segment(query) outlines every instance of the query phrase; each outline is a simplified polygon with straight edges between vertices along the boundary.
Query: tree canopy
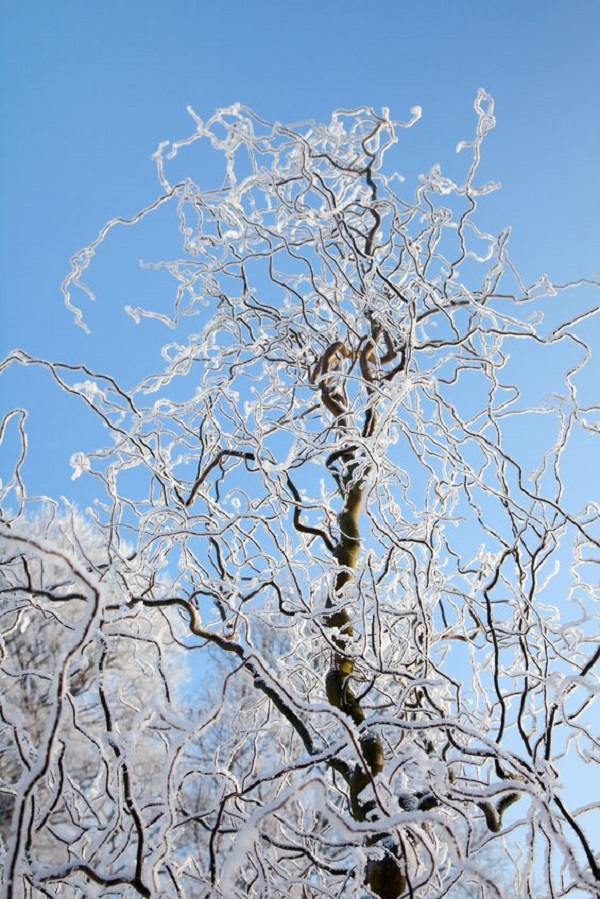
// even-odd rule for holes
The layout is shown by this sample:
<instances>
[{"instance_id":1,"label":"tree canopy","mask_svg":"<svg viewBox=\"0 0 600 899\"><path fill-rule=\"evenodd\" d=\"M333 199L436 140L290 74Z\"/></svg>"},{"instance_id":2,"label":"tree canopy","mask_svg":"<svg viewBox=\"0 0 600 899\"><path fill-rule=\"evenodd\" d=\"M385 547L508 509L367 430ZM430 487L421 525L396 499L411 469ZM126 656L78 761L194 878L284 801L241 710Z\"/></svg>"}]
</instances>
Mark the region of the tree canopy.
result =
<instances>
[{"instance_id":1,"label":"tree canopy","mask_svg":"<svg viewBox=\"0 0 600 899\"><path fill-rule=\"evenodd\" d=\"M15 771L1 786L15 812L5 837L5 894L213 897L600 896L600 867L590 836L599 823L599 806L573 788L597 759L598 739L592 705L598 690L597 566L600 544L599 499L575 491L577 437L595 433L598 407L587 399L586 374L591 355L586 325L597 310L594 281L523 284L509 257L509 229L490 235L475 216L483 198L498 186L479 179L482 143L495 124L493 100L482 90L475 99L476 135L460 144L461 177L434 166L410 189L397 172L402 130L418 122L417 107L404 123L368 108L335 112L329 125L268 123L239 104L196 121L193 135L156 151L160 195L135 216L114 218L76 258L63 287L66 303L84 329L93 267L119 229L174 228L163 240L171 256L144 263L176 287L125 309L154 338L160 325L174 334L134 386L111 371L108 353L104 372L15 351L3 364L42 365L63 389L80 397L108 431L106 445L72 457L74 476L93 477L98 490L93 554L83 538L67 553L48 523L42 542L23 531L30 506L23 482L24 451L3 490L2 619L4 629L2 737ZM36 620L67 635L51 669L25 646ZM18 690L39 697L43 681L47 722L37 736L9 698ZM66 765L66 723L88 748L85 778ZM6 415L2 431L21 426L20 414Z\"/></svg>"}]
</instances>

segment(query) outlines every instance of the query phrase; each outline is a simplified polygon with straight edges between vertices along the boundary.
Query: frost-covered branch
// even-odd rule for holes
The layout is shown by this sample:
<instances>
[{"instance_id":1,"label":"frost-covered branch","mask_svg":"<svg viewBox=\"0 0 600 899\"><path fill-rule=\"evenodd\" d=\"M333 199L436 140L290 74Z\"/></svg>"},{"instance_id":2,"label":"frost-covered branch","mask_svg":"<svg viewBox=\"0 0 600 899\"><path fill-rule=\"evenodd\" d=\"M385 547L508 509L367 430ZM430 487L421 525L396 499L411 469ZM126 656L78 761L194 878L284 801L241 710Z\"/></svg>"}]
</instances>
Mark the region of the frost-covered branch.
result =
<instances>
[{"instance_id":1,"label":"frost-covered branch","mask_svg":"<svg viewBox=\"0 0 600 899\"><path fill-rule=\"evenodd\" d=\"M133 388L127 374L12 353L3 365L41 366L61 389L81 399L110 435L104 446L72 456L73 475L96 485L95 538L42 513L44 537L28 543L27 444L24 409L3 415L0 434L15 473L2 484L3 543L0 623L3 635L2 747L11 774L3 781L5 868L20 888L76 897L99 890L186 897L461 897L600 895L593 836L600 824L600 803L580 792L597 760L599 499L590 478L584 500L577 482L583 450L598 433L598 405L590 393L598 282L524 284L509 257L509 229L490 235L477 222L478 207L497 185L480 181L481 147L494 126L493 100L482 90L476 98L474 138L463 142L451 177L436 164L411 188L401 179L404 123L368 108L335 112L329 125L268 123L239 104L195 121L192 135L155 153L161 195L134 217L113 219L75 259L64 286L67 304L81 325L107 234L173 224L180 246L143 265L174 280L172 303L162 291L124 312L141 328L150 320L143 374ZM116 315L108 296L97 296L111 329ZM170 338L151 345L163 324ZM31 710L43 702L43 728ZM200 176L193 160L203 150Z\"/></svg>"}]
</instances>

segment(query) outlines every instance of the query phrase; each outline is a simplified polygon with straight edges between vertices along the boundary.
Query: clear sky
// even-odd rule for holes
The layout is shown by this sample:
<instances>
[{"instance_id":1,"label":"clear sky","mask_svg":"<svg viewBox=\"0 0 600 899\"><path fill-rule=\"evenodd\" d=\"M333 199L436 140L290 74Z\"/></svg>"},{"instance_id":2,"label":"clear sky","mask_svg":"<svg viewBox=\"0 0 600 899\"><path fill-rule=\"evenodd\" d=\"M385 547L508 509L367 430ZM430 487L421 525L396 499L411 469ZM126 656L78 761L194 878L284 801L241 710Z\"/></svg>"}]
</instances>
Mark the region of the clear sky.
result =
<instances>
[{"instance_id":1,"label":"clear sky","mask_svg":"<svg viewBox=\"0 0 600 899\"><path fill-rule=\"evenodd\" d=\"M115 306L114 328L84 335L63 305L60 290L71 256L94 238L103 224L115 215L131 215L159 193L152 156L160 141L182 138L194 130L185 108L190 104L203 117L238 100L254 108L264 118L291 122L306 119L329 120L333 108L367 105L390 108L392 118L407 119L414 104L423 107L423 119L401 138L406 148L404 173L408 179L439 161L445 169L457 165L456 144L474 132L473 100L480 86L495 98L498 126L485 144L481 180L499 180L503 187L482 204L483 225L493 232L512 224L511 254L525 280L531 283L545 270L558 283L600 271L600 0L345 0L3 0L0 14L2 127L0 134L1 188L0 359L15 346L45 358L89 362L104 372L142 351L143 333ZM105 434L71 397L62 396L45 372L13 368L0 379L0 413L19 404L30 409L31 460L24 472L31 494L65 495L83 507L94 497L91 479L71 480L70 455L105 444ZM591 450L582 444L582 465L572 464L583 501L590 488L586 465L598 467ZM0 451L0 477L14 457L15 444ZM600 324L596 316L594 342L600 350ZM99 290L98 304L112 301ZM529 377L544 378L544 372L530 370Z\"/></svg>"},{"instance_id":2,"label":"clear sky","mask_svg":"<svg viewBox=\"0 0 600 899\"><path fill-rule=\"evenodd\" d=\"M8 0L2 4L2 237L0 357L15 345L46 358L109 360L113 347L105 336L93 346L62 306L59 285L69 267L69 257L93 238L103 223L115 214L131 214L157 195L152 154L161 140L182 138L194 129L185 109L189 103L205 118L217 107L240 101L255 108L263 117L289 121L311 118L328 120L334 107L389 106L393 118L406 118L415 103L423 107L423 118L407 139L406 175L426 170L436 161L453 165L455 144L473 133L472 103L480 85L495 97L498 127L486 144L484 177L502 181L503 191L486 202L486 225L495 230L513 224L512 255L528 281L544 270L559 281L598 271L600 238L600 2L596 0L407 0L304 0L300 2L220 0ZM74 496L82 484L70 482L69 454L81 446L81 434L69 426L72 410L41 373L21 371L1 380L2 408L21 402L31 406L30 430L45 460L28 471L32 490Z\"/></svg>"}]
</instances>

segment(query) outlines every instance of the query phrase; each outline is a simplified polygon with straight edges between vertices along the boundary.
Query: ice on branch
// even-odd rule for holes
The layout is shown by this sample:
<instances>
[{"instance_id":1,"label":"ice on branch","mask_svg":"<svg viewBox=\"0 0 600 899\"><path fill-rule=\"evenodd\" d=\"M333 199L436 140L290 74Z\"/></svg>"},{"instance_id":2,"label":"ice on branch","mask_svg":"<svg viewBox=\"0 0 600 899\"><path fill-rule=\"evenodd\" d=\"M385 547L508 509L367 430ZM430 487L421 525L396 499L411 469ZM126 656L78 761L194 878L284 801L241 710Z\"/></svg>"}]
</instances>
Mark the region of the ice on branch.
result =
<instances>
[{"instance_id":1,"label":"ice on branch","mask_svg":"<svg viewBox=\"0 0 600 899\"><path fill-rule=\"evenodd\" d=\"M76 480L82 476L82 474L91 470L91 466L89 458L87 455L81 452L75 452L70 459L70 464L72 471L71 479Z\"/></svg>"},{"instance_id":2,"label":"ice on branch","mask_svg":"<svg viewBox=\"0 0 600 899\"><path fill-rule=\"evenodd\" d=\"M420 107L398 120L389 109L336 110L329 122L269 123L240 103L193 120L191 135L160 146L155 156L160 194L133 217L114 217L75 259L63 291L79 325L90 297L85 280L126 230L132 267L151 233L153 253L142 277L158 279L126 311L136 323L127 360L108 352L101 371L12 354L4 365L37 365L102 424L101 447L71 456L72 472L94 492L94 527L87 531L53 505L28 534L25 414L2 420L2 449L11 450L18 510L3 509L0 603L1 756L0 811L3 873L23 895L288 899L445 899L600 895L600 868L592 836L600 830L600 803L581 793L597 760L600 522L592 442L597 436L593 375L597 282L558 286L543 277L528 287L509 258L509 228L491 235L477 223L493 183L479 185L480 154L495 122L493 99L481 89L451 179L438 164L412 183L400 175L406 152L404 129L417 123ZM102 279L93 317L116 336L111 297L123 297L124 252Z\"/></svg>"}]
</instances>

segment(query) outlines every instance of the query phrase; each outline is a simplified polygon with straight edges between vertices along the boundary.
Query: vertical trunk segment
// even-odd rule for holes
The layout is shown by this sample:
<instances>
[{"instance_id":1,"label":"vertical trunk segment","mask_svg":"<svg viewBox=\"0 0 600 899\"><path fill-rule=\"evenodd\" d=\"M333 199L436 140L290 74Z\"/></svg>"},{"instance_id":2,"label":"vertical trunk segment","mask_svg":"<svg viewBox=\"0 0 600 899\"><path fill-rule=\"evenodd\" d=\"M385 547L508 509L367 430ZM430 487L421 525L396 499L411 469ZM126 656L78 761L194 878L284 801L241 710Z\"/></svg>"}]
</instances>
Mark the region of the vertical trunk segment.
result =
<instances>
[{"instance_id":1,"label":"vertical trunk segment","mask_svg":"<svg viewBox=\"0 0 600 899\"><path fill-rule=\"evenodd\" d=\"M326 676L326 689L329 703L350 716L357 727L365 721L365 714L350 684L354 671L354 660L350 647L354 634L349 611L342 606L326 618L327 625L335 631L333 642L335 647L331 667ZM341 538L335 549L336 562L345 569L338 572L335 583L335 601L339 600L345 586L353 579L360 552L360 534L359 521L363 498L363 481L353 482L357 464L351 464L344 480L340 480L340 491L344 499L344 506L338 518ZM360 799L364 790L383 769L384 763L383 745L379 737L366 731L359 739L364 763L356 765L349 781L351 814L357 822L363 822L375 809L375 801ZM379 899L398 899L404 893L407 883L404 874L404 865L395 852L395 845L383 833L370 839L370 845L382 844L383 858L371 860L367 866L366 885Z\"/></svg>"}]
</instances>

